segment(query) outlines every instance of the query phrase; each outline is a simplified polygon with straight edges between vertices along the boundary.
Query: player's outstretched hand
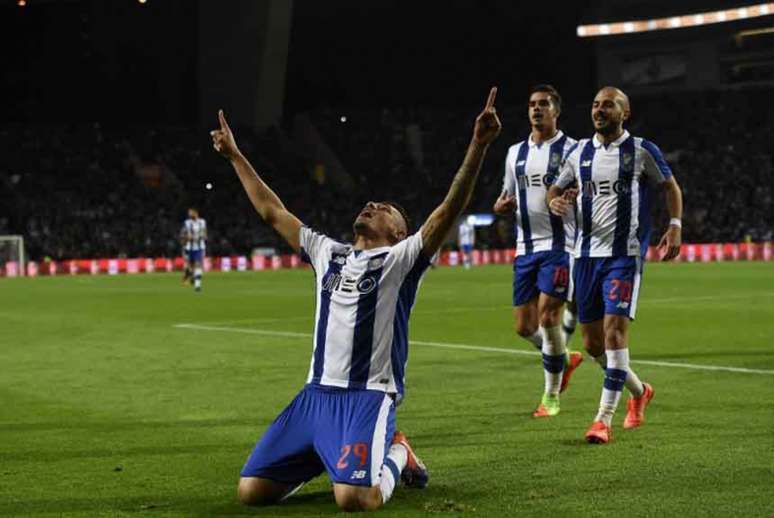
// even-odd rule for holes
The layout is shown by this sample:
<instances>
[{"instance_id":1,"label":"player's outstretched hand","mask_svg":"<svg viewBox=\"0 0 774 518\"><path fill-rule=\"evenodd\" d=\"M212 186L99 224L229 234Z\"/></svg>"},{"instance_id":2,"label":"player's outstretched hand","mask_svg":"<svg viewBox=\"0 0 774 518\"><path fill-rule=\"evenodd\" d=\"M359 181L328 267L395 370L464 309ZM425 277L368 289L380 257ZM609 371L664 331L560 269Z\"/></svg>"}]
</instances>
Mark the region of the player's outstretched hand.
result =
<instances>
[{"instance_id":1,"label":"player's outstretched hand","mask_svg":"<svg viewBox=\"0 0 774 518\"><path fill-rule=\"evenodd\" d=\"M226 158L231 159L239 155L239 150L237 146L232 132L226 120L222 108L218 113L220 128L212 131L210 133L212 137L214 149Z\"/></svg>"},{"instance_id":2,"label":"player's outstretched hand","mask_svg":"<svg viewBox=\"0 0 774 518\"><path fill-rule=\"evenodd\" d=\"M517 205L517 201L515 195L509 195L505 190L496 201L494 205L493 210L496 214L500 215L504 215L509 213L516 209Z\"/></svg>"},{"instance_id":3,"label":"player's outstretched hand","mask_svg":"<svg viewBox=\"0 0 774 518\"><path fill-rule=\"evenodd\" d=\"M681 244L681 227L670 225L662 237L657 247L658 250L661 256L661 261L669 261L675 258L680 254Z\"/></svg>"},{"instance_id":4,"label":"player's outstretched hand","mask_svg":"<svg viewBox=\"0 0 774 518\"><path fill-rule=\"evenodd\" d=\"M486 104L483 110L476 119L474 130L474 140L478 143L484 145L488 145L497 138L502 128L499 118L497 116L494 103L497 92L497 87L492 87L489 94Z\"/></svg>"}]
</instances>

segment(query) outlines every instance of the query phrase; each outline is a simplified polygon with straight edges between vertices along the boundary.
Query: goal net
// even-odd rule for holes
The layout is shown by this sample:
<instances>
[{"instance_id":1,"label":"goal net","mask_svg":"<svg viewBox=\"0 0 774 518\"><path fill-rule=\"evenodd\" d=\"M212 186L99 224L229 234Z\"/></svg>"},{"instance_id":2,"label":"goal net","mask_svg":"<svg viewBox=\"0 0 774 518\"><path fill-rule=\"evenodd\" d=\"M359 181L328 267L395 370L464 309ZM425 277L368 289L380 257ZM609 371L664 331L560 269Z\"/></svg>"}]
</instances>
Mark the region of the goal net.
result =
<instances>
[{"instance_id":1,"label":"goal net","mask_svg":"<svg viewBox=\"0 0 774 518\"><path fill-rule=\"evenodd\" d=\"M0 275L17 276L24 275L25 253L23 237L18 235L0 235Z\"/></svg>"}]
</instances>

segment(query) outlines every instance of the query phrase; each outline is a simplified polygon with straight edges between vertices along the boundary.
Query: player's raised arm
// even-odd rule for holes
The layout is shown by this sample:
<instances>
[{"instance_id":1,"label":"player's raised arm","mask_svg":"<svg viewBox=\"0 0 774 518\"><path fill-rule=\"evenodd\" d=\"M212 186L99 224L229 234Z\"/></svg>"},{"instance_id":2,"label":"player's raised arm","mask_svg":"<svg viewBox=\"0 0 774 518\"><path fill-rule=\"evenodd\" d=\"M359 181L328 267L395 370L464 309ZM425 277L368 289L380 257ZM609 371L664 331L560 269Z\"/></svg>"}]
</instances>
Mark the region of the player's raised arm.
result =
<instances>
[{"instance_id":1,"label":"player's raised arm","mask_svg":"<svg viewBox=\"0 0 774 518\"><path fill-rule=\"evenodd\" d=\"M240 180L249 198L259 215L282 236L297 253L300 249L299 235L302 222L294 215L288 211L280 199L259 176L246 158L242 155L237 146L232 132L221 109L218 114L220 128L210 132L215 150L230 161Z\"/></svg>"},{"instance_id":2,"label":"player's raised arm","mask_svg":"<svg viewBox=\"0 0 774 518\"><path fill-rule=\"evenodd\" d=\"M421 228L421 232L423 243L423 250L426 256L430 257L439 249L449 231L468 204L482 164L489 146L501 132L501 124L497 116L494 104L497 88L493 87L490 91L488 99L483 110L476 120L473 135L462 164L454 178L450 188L444 200L431 214Z\"/></svg>"}]
</instances>

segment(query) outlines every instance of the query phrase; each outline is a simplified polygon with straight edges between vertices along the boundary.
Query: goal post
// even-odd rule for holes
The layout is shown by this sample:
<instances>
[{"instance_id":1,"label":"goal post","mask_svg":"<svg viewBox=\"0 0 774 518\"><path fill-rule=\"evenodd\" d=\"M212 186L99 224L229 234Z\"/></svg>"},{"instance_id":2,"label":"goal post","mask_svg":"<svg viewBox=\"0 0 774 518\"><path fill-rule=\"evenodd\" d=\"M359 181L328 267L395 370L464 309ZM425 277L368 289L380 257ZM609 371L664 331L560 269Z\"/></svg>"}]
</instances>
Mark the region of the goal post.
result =
<instances>
[{"instance_id":1,"label":"goal post","mask_svg":"<svg viewBox=\"0 0 774 518\"><path fill-rule=\"evenodd\" d=\"M24 276L25 272L26 259L25 257L24 238L20 235L0 235L0 272L6 272L8 263L12 263L16 265L16 275Z\"/></svg>"}]
</instances>

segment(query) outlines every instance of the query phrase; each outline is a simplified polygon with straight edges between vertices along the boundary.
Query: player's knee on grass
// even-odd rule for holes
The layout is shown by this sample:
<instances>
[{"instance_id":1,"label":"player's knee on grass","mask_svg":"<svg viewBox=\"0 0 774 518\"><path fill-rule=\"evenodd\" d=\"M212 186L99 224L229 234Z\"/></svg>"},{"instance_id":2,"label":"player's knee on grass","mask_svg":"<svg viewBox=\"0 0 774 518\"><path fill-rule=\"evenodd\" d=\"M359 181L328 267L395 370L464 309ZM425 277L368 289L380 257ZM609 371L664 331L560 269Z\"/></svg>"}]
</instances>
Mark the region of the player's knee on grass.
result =
<instances>
[{"instance_id":1,"label":"player's knee on grass","mask_svg":"<svg viewBox=\"0 0 774 518\"><path fill-rule=\"evenodd\" d=\"M276 482L271 480L255 477L241 477L238 486L238 497L240 502L245 505L252 506L270 505L276 503L290 490L292 486Z\"/></svg>"},{"instance_id":2,"label":"player's knee on grass","mask_svg":"<svg viewBox=\"0 0 774 518\"><path fill-rule=\"evenodd\" d=\"M340 509L347 512L371 511L379 508L383 504L381 492L378 486L369 487L355 486L344 484L334 484L334 493L336 502Z\"/></svg>"}]
</instances>

